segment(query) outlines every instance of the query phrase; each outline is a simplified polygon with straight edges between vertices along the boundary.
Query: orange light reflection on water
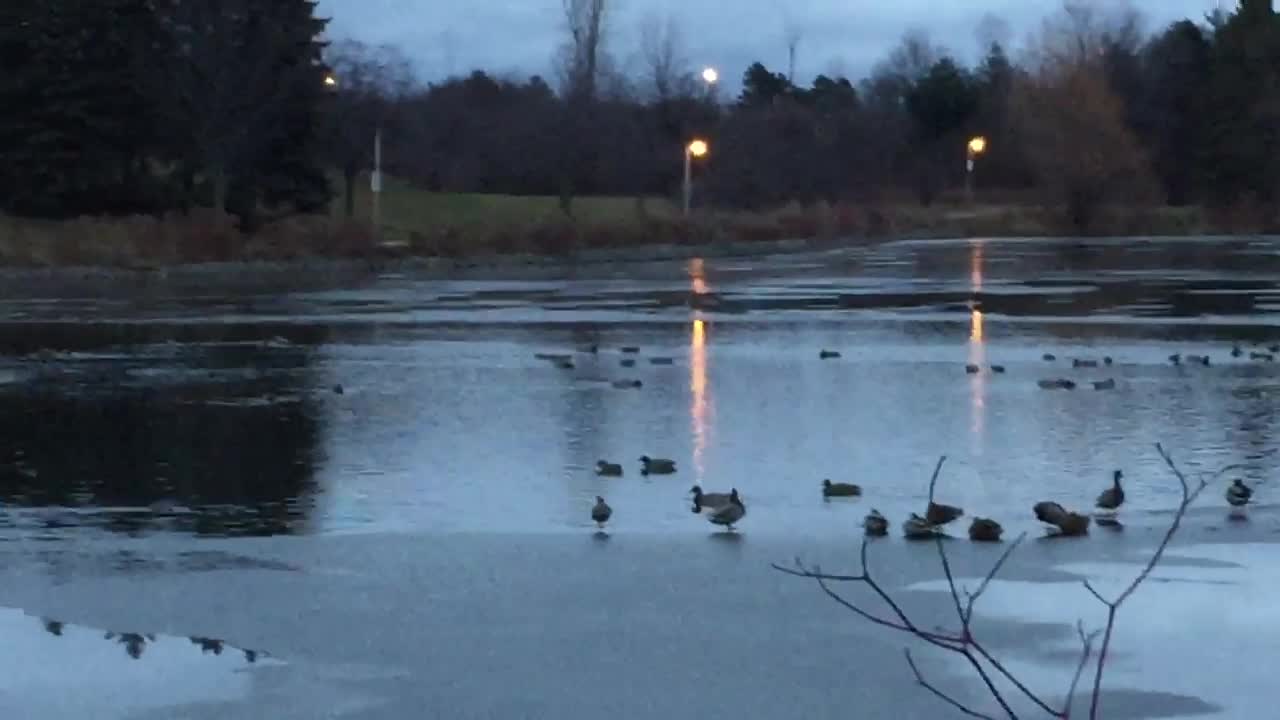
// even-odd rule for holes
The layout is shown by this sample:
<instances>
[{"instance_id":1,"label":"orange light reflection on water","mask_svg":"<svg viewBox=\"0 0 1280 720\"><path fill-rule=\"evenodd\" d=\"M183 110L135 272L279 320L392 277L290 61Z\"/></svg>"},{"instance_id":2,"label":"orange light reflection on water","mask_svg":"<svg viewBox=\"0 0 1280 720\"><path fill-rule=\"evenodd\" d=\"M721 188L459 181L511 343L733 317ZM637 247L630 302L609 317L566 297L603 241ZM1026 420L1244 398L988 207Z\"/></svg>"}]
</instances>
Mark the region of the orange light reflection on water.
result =
<instances>
[{"instance_id":1,"label":"orange light reflection on water","mask_svg":"<svg viewBox=\"0 0 1280 720\"><path fill-rule=\"evenodd\" d=\"M976 456L981 454L983 436L985 431L985 418L988 368L985 341L984 315L977 305L978 300L977 296L982 290L984 275L984 240L973 240L970 246L970 291L973 296L970 315L970 327L968 349L968 363L979 366L981 370L976 374L970 376L971 404L971 435L973 442L973 452Z\"/></svg>"}]
</instances>

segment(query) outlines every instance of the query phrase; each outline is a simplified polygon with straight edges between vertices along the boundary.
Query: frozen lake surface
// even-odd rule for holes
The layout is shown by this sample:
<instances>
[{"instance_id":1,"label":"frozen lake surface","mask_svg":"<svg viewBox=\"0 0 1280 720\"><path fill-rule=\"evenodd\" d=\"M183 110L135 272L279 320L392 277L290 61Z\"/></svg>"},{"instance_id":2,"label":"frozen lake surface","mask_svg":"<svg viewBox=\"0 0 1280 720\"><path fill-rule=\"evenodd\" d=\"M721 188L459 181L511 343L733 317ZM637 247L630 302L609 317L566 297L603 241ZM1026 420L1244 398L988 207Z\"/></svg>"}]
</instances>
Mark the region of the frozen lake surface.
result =
<instances>
[{"instance_id":1,"label":"frozen lake surface","mask_svg":"<svg viewBox=\"0 0 1280 720\"><path fill-rule=\"evenodd\" d=\"M0 299L0 638L0 715L37 718L510 718L742 718L949 717L950 710L915 686L900 651L915 641L858 620L807 582L769 569L799 556L839 572L856 571L860 519L873 506L895 527L870 553L879 577L927 627L953 623L933 546L904 543L896 529L908 512L923 510L930 470L947 454L938 498L1032 535L979 605L979 629L1028 683L1053 699L1066 690L1074 660L1076 619L1098 628L1106 613L1080 586L1084 576L1114 587L1136 570L1167 524L1179 488L1151 446L1161 441L1190 472L1236 463L1259 491L1248 523L1227 522L1221 484L1204 494L1165 564L1123 610L1106 684L1106 718L1268 715L1271 595L1279 579L1280 506L1272 490L1280 369L1248 355L1280 342L1280 244L1266 241L1011 241L904 242L821 254L568 268L445 281L388 276L351 289L232 297L153 285L95 297ZM1086 509L1117 467L1127 476L1124 530L1045 542L1029 508L1040 499ZM693 483L715 492L739 488L749 510L736 535L726 537L689 509ZM995 711L961 661L917 647L921 668L946 689ZM955 540L948 551L970 586L1001 550ZM863 498L823 501L821 479L862 484ZM607 538L597 536L588 513L598 494L615 508ZM677 474L640 476L638 456L675 458ZM1073 378L1077 391L1042 391L1039 378ZM598 458L622 463L623 478L596 477ZM1169 363L1171 353L1210 355L1210 366ZM534 354L570 353L574 368L562 369ZM1072 368L1071 358L1106 358L1111 366Z\"/></svg>"}]
</instances>

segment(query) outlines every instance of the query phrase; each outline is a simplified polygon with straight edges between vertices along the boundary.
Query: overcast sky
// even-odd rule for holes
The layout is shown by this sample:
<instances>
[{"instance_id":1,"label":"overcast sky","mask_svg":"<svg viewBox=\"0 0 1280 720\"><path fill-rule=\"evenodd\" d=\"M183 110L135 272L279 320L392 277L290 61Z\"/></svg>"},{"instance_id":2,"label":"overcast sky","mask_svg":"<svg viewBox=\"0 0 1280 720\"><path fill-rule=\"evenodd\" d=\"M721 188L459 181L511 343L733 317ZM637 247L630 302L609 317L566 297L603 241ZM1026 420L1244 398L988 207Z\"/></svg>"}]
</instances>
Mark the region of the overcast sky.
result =
<instances>
[{"instance_id":1,"label":"overcast sky","mask_svg":"<svg viewBox=\"0 0 1280 720\"><path fill-rule=\"evenodd\" d=\"M775 70L786 71L785 27L795 28L801 35L796 76L807 80L817 73L835 71L857 80L911 27L926 30L934 41L968 61L976 54L978 31L985 15L1002 19L1009 42L1017 46L1046 16L1062 6L1062 0L608 0L612 13L608 28L611 53L625 65L637 61L641 22L648 16L673 17L686 29L684 43L690 65L715 65L733 86L751 60L760 60ZM550 59L563 34L561 0L319 0L320 14L330 17L329 36L398 45L414 63L423 79L431 80L480 68L495 72L549 75ZM1104 7L1133 6L1144 15L1148 29L1188 16L1198 20L1219 4L1233 8L1236 0L1094 0Z\"/></svg>"}]
</instances>

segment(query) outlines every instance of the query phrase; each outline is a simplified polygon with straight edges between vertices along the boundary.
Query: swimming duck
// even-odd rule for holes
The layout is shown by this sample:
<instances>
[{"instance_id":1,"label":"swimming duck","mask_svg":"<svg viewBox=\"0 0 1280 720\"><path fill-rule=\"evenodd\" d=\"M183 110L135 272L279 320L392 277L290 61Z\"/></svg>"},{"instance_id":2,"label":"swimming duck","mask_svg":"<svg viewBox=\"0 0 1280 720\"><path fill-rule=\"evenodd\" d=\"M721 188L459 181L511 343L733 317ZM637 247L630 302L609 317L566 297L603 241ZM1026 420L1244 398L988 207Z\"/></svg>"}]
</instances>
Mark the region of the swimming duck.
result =
<instances>
[{"instance_id":1,"label":"swimming duck","mask_svg":"<svg viewBox=\"0 0 1280 720\"><path fill-rule=\"evenodd\" d=\"M742 519L746 513L746 509L739 496L737 489L733 488L730 494L729 503L709 511L708 519L711 523L724 526L729 530L734 530L734 524Z\"/></svg>"},{"instance_id":2,"label":"swimming duck","mask_svg":"<svg viewBox=\"0 0 1280 720\"><path fill-rule=\"evenodd\" d=\"M605 524L610 518L612 513L612 509L605 501L603 497L597 495L596 502L591 511L591 519L596 522L598 527L603 528Z\"/></svg>"},{"instance_id":3,"label":"swimming duck","mask_svg":"<svg viewBox=\"0 0 1280 720\"><path fill-rule=\"evenodd\" d=\"M863 524L866 536L883 536L887 535L889 523L885 517L880 514L877 510L873 509L864 519Z\"/></svg>"},{"instance_id":4,"label":"swimming duck","mask_svg":"<svg viewBox=\"0 0 1280 720\"><path fill-rule=\"evenodd\" d=\"M1095 390L1110 390L1116 388L1116 380L1112 378L1100 381L1093 381L1092 385Z\"/></svg>"},{"instance_id":5,"label":"swimming duck","mask_svg":"<svg viewBox=\"0 0 1280 720\"><path fill-rule=\"evenodd\" d=\"M614 463L610 463L602 459L596 463L596 474L600 476L619 477L623 475L623 469L621 464Z\"/></svg>"},{"instance_id":6,"label":"swimming duck","mask_svg":"<svg viewBox=\"0 0 1280 720\"><path fill-rule=\"evenodd\" d=\"M840 352L829 350L824 349L820 351L819 356L820 359L833 359L840 358L841 356Z\"/></svg>"},{"instance_id":7,"label":"swimming duck","mask_svg":"<svg viewBox=\"0 0 1280 720\"><path fill-rule=\"evenodd\" d=\"M843 497L860 496L863 492L858 485L850 483L834 483L829 479L824 479L822 483L822 493L824 497Z\"/></svg>"},{"instance_id":8,"label":"swimming duck","mask_svg":"<svg viewBox=\"0 0 1280 720\"><path fill-rule=\"evenodd\" d=\"M1234 508L1241 508L1248 504L1251 500L1253 490L1246 485L1240 479L1236 479L1228 486L1225 495L1227 502Z\"/></svg>"},{"instance_id":9,"label":"swimming duck","mask_svg":"<svg viewBox=\"0 0 1280 720\"><path fill-rule=\"evenodd\" d=\"M1168 358L1171 363L1175 365L1180 365L1182 358L1181 354L1176 353L1169 356Z\"/></svg>"},{"instance_id":10,"label":"swimming duck","mask_svg":"<svg viewBox=\"0 0 1280 720\"><path fill-rule=\"evenodd\" d=\"M339 395L344 395L345 391L344 387L340 384L335 384L332 388L332 393Z\"/></svg>"},{"instance_id":11,"label":"swimming duck","mask_svg":"<svg viewBox=\"0 0 1280 720\"><path fill-rule=\"evenodd\" d=\"M961 508L934 502L930 502L926 511L925 517L929 524L939 526L947 524L962 516L965 512Z\"/></svg>"},{"instance_id":12,"label":"swimming duck","mask_svg":"<svg viewBox=\"0 0 1280 720\"><path fill-rule=\"evenodd\" d=\"M1075 358L1072 362L1072 366L1075 368L1094 368L1098 366L1098 362L1096 360Z\"/></svg>"},{"instance_id":13,"label":"swimming duck","mask_svg":"<svg viewBox=\"0 0 1280 720\"><path fill-rule=\"evenodd\" d=\"M1274 356L1268 353L1250 352L1249 356L1251 360L1260 360L1268 362L1274 361Z\"/></svg>"},{"instance_id":14,"label":"swimming duck","mask_svg":"<svg viewBox=\"0 0 1280 720\"><path fill-rule=\"evenodd\" d=\"M909 517L903 524L903 533L905 538L913 540L931 539L942 535L941 529L935 525L928 522L925 518L921 518L918 514L912 513Z\"/></svg>"},{"instance_id":15,"label":"swimming duck","mask_svg":"<svg viewBox=\"0 0 1280 720\"><path fill-rule=\"evenodd\" d=\"M693 508L693 512L700 513L702 508L712 509L724 506L730 502L731 495L727 493L704 493L700 485L694 485L691 489L694 504Z\"/></svg>"},{"instance_id":16,"label":"swimming duck","mask_svg":"<svg viewBox=\"0 0 1280 720\"><path fill-rule=\"evenodd\" d=\"M980 372L980 367L975 364L968 364L964 367L967 374L976 374Z\"/></svg>"},{"instance_id":17,"label":"swimming duck","mask_svg":"<svg viewBox=\"0 0 1280 720\"><path fill-rule=\"evenodd\" d=\"M668 366L674 364L674 359L669 357L653 357L649 359L650 365L661 366Z\"/></svg>"},{"instance_id":18,"label":"swimming duck","mask_svg":"<svg viewBox=\"0 0 1280 720\"><path fill-rule=\"evenodd\" d=\"M1005 366L1001 365L991 365L990 368L991 371L996 374L1002 374L1006 372Z\"/></svg>"},{"instance_id":19,"label":"swimming duck","mask_svg":"<svg viewBox=\"0 0 1280 720\"><path fill-rule=\"evenodd\" d=\"M1109 511L1116 511L1123 503L1125 498L1125 494L1121 484L1121 480L1123 476L1122 471L1117 469L1113 474L1113 486L1105 490L1099 494L1096 500L1096 507Z\"/></svg>"},{"instance_id":20,"label":"swimming duck","mask_svg":"<svg viewBox=\"0 0 1280 720\"><path fill-rule=\"evenodd\" d=\"M612 387L619 389L626 389L641 388L643 384L640 380L635 379L633 380L616 380L611 383Z\"/></svg>"},{"instance_id":21,"label":"swimming duck","mask_svg":"<svg viewBox=\"0 0 1280 720\"><path fill-rule=\"evenodd\" d=\"M1234 358L1238 358L1243 355L1243 351L1238 344L1234 344L1231 351L1231 356Z\"/></svg>"},{"instance_id":22,"label":"swimming duck","mask_svg":"<svg viewBox=\"0 0 1280 720\"><path fill-rule=\"evenodd\" d=\"M1268 347L1268 351L1271 353L1280 353L1280 344L1274 344Z\"/></svg>"},{"instance_id":23,"label":"swimming duck","mask_svg":"<svg viewBox=\"0 0 1280 720\"><path fill-rule=\"evenodd\" d=\"M640 352L640 348L636 346L624 346L620 348L620 352L627 354L636 354Z\"/></svg>"},{"instance_id":24,"label":"swimming duck","mask_svg":"<svg viewBox=\"0 0 1280 720\"><path fill-rule=\"evenodd\" d=\"M620 361L620 366L628 368L634 367L636 365L636 361L633 359L624 359Z\"/></svg>"},{"instance_id":25,"label":"swimming duck","mask_svg":"<svg viewBox=\"0 0 1280 720\"><path fill-rule=\"evenodd\" d=\"M979 542L1000 542L1003 530L1002 526L997 522L991 519L975 517L972 522L968 532L971 540Z\"/></svg>"},{"instance_id":26,"label":"swimming duck","mask_svg":"<svg viewBox=\"0 0 1280 720\"><path fill-rule=\"evenodd\" d=\"M1208 356L1192 355L1188 355L1186 358L1187 361L1194 364L1199 364L1205 366L1210 366L1210 359Z\"/></svg>"},{"instance_id":27,"label":"swimming duck","mask_svg":"<svg viewBox=\"0 0 1280 720\"><path fill-rule=\"evenodd\" d=\"M535 353L534 357L540 360L556 362L567 362L571 360L571 356L567 354Z\"/></svg>"},{"instance_id":28,"label":"swimming duck","mask_svg":"<svg viewBox=\"0 0 1280 720\"><path fill-rule=\"evenodd\" d=\"M652 458L646 455L639 458L642 465L642 474L671 474L676 472L676 465L674 460L663 458Z\"/></svg>"},{"instance_id":29,"label":"swimming duck","mask_svg":"<svg viewBox=\"0 0 1280 720\"><path fill-rule=\"evenodd\" d=\"M1113 363L1113 358L1109 356L1104 356L1103 360L1103 364L1110 367Z\"/></svg>"},{"instance_id":30,"label":"swimming duck","mask_svg":"<svg viewBox=\"0 0 1280 720\"><path fill-rule=\"evenodd\" d=\"M1076 382L1066 379L1059 378L1055 379L1042 379L1037 381L1037 385L1043 389L1060 389L1073 390L1076 386Z\"/></svg>"},{"instance_id":31,"label":"swimming duck","mask_svg":"<svg viewBox=\"0 0 1280 720\"><path fill-rule=\"evenodd\" d=\"M1046 353L1042 355L1042 359L1048 362L1052 362L1056 360L1056 356L1054 354Z\"/></svg>"}]
</instances>

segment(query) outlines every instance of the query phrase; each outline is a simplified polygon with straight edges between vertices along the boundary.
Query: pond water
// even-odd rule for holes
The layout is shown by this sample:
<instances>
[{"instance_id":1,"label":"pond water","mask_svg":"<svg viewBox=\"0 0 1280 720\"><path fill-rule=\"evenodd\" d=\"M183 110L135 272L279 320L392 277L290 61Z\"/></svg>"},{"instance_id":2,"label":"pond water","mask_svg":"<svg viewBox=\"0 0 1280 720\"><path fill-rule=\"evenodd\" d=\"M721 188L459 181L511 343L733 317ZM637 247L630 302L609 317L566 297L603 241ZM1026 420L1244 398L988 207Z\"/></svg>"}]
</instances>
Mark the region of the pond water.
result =
<instances>
[{"instance_id":1,"label":"pond water","mask_svg":"<svg viewBox=\"0 0 1280 720\"><path fill-rule=\"evenodd\" d=\"M804 552L850 554L866 511L876 507L896 525L926 502L930 472L944 454L938 498L1003 522L1007 533L1040 532L1029 507L1041 499L1087 509L1116 468L1125 471L1127 532L1084 541L1136 553L1150 544L1180 490L1152 446L1162 442L1189 472L1242 463L1241 477L1260 486L1251 524L1222 527L1238 542L1272 543L1278 504L1268 491L1280 408L1280 365L1248 356L1280 342L1280 244L1268 239L1128 240L920 241L802 255L586 266L438 280L388 274L357 287L307 293L224 296L195 289L123 288L106 296L0 299L0 555L4 577L0 603L41 618L56 610L85 625L200 637L240 635L234 646L264 647L281 667L215 668L269 687L239 693L266 717L288 717L289 703L335 677L360 679L362 699L342 706L351 717L386 717L424 702L454 717L585 716L593 704L571 701L586 679L617 692L635 672L666 688L635 682L614 716L841 717L868 688L822 686L841 648L803 656L805 631L845 641L864 632L802 582L779 579L766 565ZM690 507L694 483L711 492L738 488L749 510L730 543ZM313 635L394 636L393 610L422 630L422 641L338 659ZM536 627L554 628L588 645L536 669L500 659L549 652ZM1213 538L1227 510L1217 485L1199 502L1199 540ZM172 698L157 705L115 704L121 717L141 717L158 707L223 708L212 700ZM911 568L900 582L937 577L928 552L897 548ZM716 647L717 632L697 622L708 611L751 634ZM589 512L598 494L613 507L607 543L596 538ZM823 501L822 479L861 484L862 498ZM1089 563L1092 551L1083 542L1029 561ZM782 630L795 612L820 613L842 625ZM641 475L641 455L675 459L674 475ZM723 679L715 668L752 658L763 667ZM766 703L752 672L791 689ZM623 464L623 478L599 478L592 469L599 458ZM1062 377L1080 383L1074 391L1040 389L1037 380ZM21 650L56 664L56 642ZM480 675L508 687L477 701ZM586 628L615 634L622 646L580 637ZM1174 354L1210 356L1210 365L1169 362ZM909 676L880 684L914 696ZM562 368L536 354L568 354L573 368ZM1190 709L1137 696L1130 705ZM1072 358L1104 359L1097 368L1073 368ZM494 566L517 574L521 581L493 579ZM1224 707L1198 687L1185 695ZM701 638L689 661L674 651ZM744 607L744 594L779 595ZM917 697L921 713L946 710ZM875 636L896 655L898 639ZM729 695L709 702L697 689Z\"/></svg>"}]
</instances>

